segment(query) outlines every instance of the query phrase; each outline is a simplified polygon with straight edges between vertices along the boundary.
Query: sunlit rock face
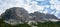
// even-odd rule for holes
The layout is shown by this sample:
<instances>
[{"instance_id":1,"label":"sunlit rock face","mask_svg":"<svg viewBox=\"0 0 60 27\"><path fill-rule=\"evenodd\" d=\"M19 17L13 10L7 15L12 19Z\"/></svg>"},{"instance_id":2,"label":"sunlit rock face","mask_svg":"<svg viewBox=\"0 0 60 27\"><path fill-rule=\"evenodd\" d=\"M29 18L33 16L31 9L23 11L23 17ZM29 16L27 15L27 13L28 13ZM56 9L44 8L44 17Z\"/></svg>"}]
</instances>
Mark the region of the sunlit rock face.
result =
<instances>
[{"instance_id":1,"label":"sunlit rock face","mask_svg":"<svg viewBox=\"0 0 60 27\"><path fill-rule=\"evenodd\" d=\"M48 19L52 22L58 22L60 20L54 19Z\"/></svg>"},{"instance_id":2,"label":"sunlit rock face","mask_svg":"<svg viewBox=\"0 0 60 27\"><path fill-rule=\"evenodd\" d=\"M18 22L21 21L23 22L28 21L29 14L28 13L24 8L16 7L12 7L14 8L10 8L5 11L4 14L1 15L4 17L4 20L9 21L7 20L13 19Z\"/></svg>"}]
</instances>

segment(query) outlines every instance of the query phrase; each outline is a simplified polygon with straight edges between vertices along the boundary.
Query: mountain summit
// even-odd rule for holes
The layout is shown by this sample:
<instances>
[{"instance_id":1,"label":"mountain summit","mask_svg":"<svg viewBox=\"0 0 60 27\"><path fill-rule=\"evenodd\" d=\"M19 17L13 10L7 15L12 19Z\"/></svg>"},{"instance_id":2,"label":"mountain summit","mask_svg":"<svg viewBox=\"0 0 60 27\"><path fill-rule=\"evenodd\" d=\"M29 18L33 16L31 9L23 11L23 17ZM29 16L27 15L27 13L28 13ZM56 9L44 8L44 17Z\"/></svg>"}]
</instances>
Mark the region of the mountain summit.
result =
<instances>
[{"instance_id":1,"label":"mountain summit","mask_svg":"<svg viewBox=\"0 0 60 27\"><path fill-rule=\"evenodd\" d=\"M14 22L12 21L18 22L22 21L23 22L28 21L29 14L28 13L24 8L16 7L12 7L14 8L10 8L5 11L1 16L3 16L5 21L11 21Z\"/></svg>"}]
</instances>

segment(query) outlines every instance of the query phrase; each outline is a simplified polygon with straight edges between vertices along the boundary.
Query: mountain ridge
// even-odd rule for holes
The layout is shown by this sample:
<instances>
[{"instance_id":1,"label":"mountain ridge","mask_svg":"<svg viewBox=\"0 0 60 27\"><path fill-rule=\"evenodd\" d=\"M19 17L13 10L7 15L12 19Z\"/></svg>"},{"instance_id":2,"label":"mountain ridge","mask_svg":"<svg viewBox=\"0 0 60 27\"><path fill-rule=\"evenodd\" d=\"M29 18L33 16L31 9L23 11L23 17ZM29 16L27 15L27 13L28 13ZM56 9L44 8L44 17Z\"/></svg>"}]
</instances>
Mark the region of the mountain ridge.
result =
<instances>
[{"instance_id":1,"label":"mountain ridge","mask_svg":"<svg viewBox=\"0 0 60 27\"><path fill-rule=\"evenodd\" d=\"M10 22L14 24L24 22L30 22L30 21L32 22L37 21L35 22L39 22L52 21L53 23L54 20L59 21L59 19L55 16L50 14L46 14L38 12L31 13L29 14L24 8L18 7L13 7L8 9L2 14L1 15L2 18L3 16L6 23L10 23Z\"/></svg>"}]
</instances>

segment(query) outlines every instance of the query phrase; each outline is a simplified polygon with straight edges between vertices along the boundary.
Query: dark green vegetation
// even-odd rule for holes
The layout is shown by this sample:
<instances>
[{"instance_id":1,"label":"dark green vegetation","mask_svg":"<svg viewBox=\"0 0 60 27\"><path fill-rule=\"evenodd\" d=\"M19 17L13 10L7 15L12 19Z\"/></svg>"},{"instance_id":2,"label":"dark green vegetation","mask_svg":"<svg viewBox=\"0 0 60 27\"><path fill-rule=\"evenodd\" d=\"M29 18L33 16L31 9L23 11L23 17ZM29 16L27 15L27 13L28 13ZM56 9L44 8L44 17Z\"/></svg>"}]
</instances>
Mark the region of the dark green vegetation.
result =
<instances>
[{"instance_id":1,"label":"dark green vegetation","mask_svg":"<svg viewBox=\"0 0 60 27\"><path fill-rule=\"evenodd\" d=\"M33 27L29 25L27 23L15 25L12 25L4 22L4 21L3 17L1 20L0 18L0 27Z\"/></svg>"},{"instance_id":2,"label":"dark green vegetation","mask_svg":"<svg viewBox=\"0 0 60 27\"><path fill-rule=\"evenodd\" d=\"M29 25L27 23L15 25L12 25L4 22L4 21L3 17L1 20L0 18L0 27L33 27Z\"/></svg>"},{"instance_id":3,"label":"dark green vegetation","mask_svg":"<svg viewBox=\"0 0 60 27\"><path fill-rule=\"evenodd\" d=\"M43 23L37 22L39 24L31 24L38 27L60 27L60 21L58 22L47 22ZM27 23L15 25L11 25L4 22L3 23L3 19L0 19L0 27L32 27L32 26L27 24Z\"/></svg>"},{"instance_id":4,"label":"dark green vegetation","mask_svg":"<svg viewBox=\"0 0 60 27\"><path fill-rule=\"evenodd\" d=\"M58 22L51 22L39 23L38 21L37 27L60 27L60 21Z\"/></svg>"}]
</instances>

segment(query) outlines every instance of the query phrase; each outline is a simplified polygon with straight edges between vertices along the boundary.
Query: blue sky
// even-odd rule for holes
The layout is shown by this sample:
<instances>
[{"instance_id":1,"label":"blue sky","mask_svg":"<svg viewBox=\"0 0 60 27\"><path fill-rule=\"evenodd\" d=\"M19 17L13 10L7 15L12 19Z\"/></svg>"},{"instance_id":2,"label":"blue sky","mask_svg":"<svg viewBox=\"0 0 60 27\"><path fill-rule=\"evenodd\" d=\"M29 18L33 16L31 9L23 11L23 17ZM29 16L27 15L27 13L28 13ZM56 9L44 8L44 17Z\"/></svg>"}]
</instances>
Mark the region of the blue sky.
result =
<instances>
[{"instance_id":1,"label":"blue sky","mask_svg":"<svg viewBox=\"0 0 60 27\"><path fill-rule=\"evenodd\" d=\"M0 15L4 12L5 12L6 9L13 7L22 7L26 9L29 13L34 13L32 12L38 11L42 13L46 13L53 14L59 18L60 18L60 0L0 0Z\"/></svg>"}]
</instances>

